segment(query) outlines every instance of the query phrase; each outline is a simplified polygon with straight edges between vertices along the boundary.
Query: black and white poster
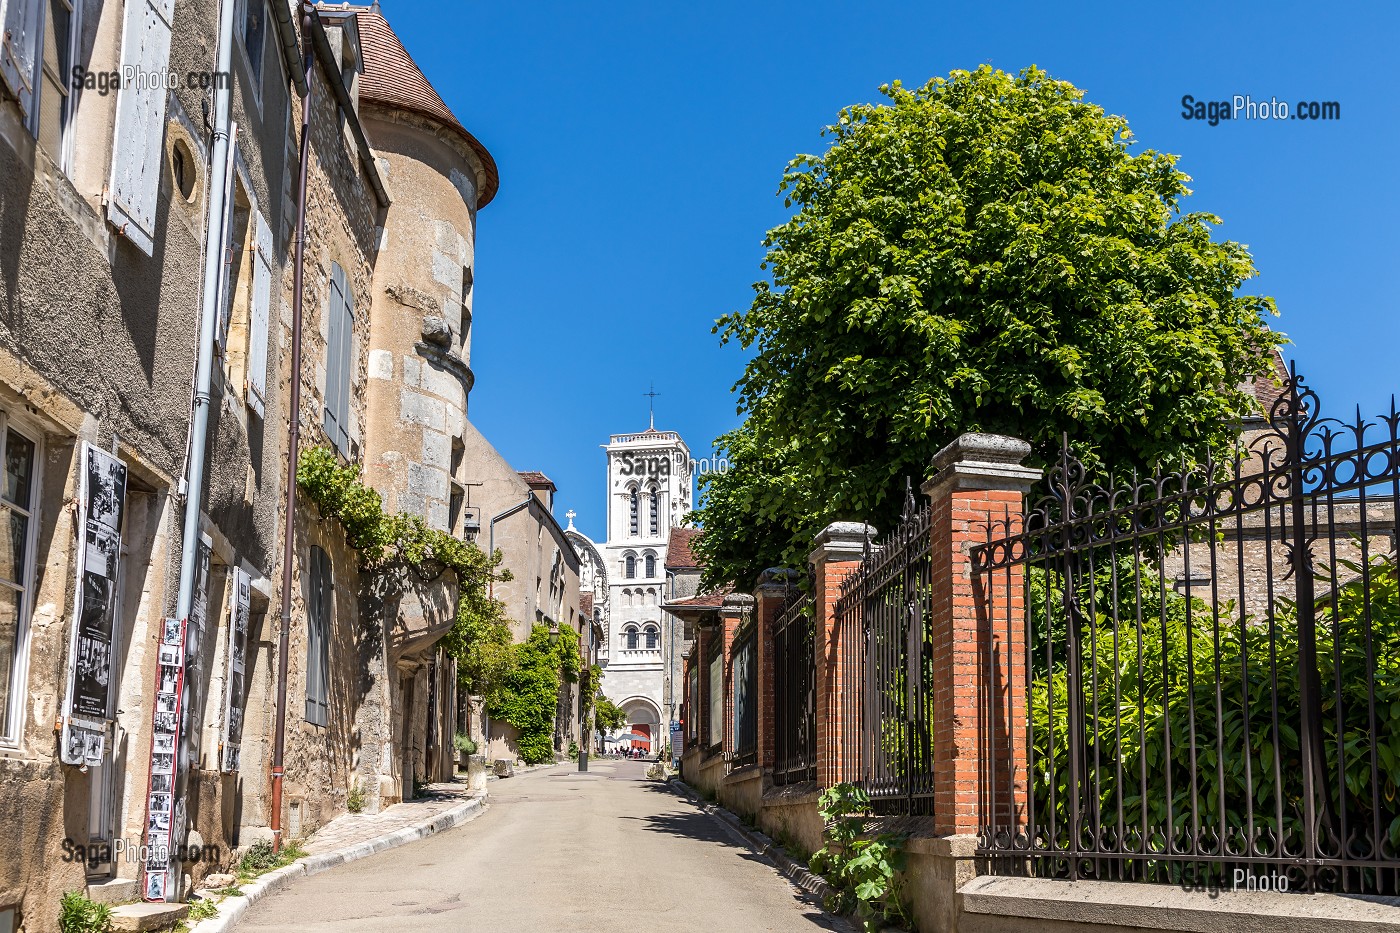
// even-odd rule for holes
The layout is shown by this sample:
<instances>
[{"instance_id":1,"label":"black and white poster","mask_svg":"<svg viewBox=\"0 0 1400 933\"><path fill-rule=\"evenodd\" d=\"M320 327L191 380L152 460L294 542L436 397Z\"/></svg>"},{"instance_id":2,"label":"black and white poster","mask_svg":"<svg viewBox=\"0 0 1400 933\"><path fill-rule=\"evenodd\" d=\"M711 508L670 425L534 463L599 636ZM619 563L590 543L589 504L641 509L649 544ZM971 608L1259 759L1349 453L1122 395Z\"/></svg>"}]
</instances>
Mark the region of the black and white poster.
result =
<instances>
[{"instance_id":1,"label":"black and white poster","mask_svg":"<svg viewBox=\"0 0 1400 933\"><path fill-rule=\"evenodd\" d=\"M82 542L77 555L77 579L68 689L65 703L61 758L67 764L101 764L111 710L118 611L117 588L123 514L127 481L127 466L112 455L84 442L80 469L77 523Z\"/></svg>"},{"instance_id":2,"label":"black and white poster","mask_svg":"<svg viewBox=\"0 0 1400 933\"><path fill-rule=\"evenodd\" d=\"M221 771L234 772L239 771L239 756L244 710L246 657L249 623L251 584L250 576L238 567L231 572L229 636L224 727L221 762Z\"/></svg>"}]
</instances>

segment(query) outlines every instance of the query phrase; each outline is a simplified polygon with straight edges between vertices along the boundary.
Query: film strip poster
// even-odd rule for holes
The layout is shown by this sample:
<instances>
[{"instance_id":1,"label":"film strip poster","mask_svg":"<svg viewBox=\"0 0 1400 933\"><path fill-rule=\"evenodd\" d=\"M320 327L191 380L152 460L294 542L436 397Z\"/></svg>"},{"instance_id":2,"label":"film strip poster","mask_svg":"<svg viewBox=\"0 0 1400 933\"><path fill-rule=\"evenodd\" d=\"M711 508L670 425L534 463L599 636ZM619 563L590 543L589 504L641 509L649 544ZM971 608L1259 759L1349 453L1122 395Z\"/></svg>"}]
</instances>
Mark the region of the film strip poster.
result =
<instances>
[{"instance_id":1,"label":"film strip poster","mask_svg":"<svg viewBox=\"0 0 1400 933\"><path fill-rule=\"evenodd\" d=\"M122 525L127 483L127 467L119 459L84 442L80 469L77 524L82 538L77 557L77 587L74 600L75 616L70 645L69 679L63 714L60 759L70 765L102 765L105 741L111 719L113 657L116 649L118 580Z\"/></svg>"},{"instance_id":2,"label":"film strip poster","mask_svg":"<svg viewBox=\"0 0 1400 933\"><path fill-rule=\"evenodd\" d=\"M225 772L238 772L239 758L244 712L246 654L249 624L251 579L246 572L235 567L231 573L231 597L227 676L226 680L227 700L225 709L221 764L221 770Z\"/></svg>"},{"instance_id":3,"label":"film strip poster","mask_svg":"<svg viewBox=\"0 0 1400 933\"><path fill-rule=\"evenodd\" d=\"M158 647L158 681L153 717L145 848L146 858L143 893L146 901L166 901L172 867L173 804L180 726L179 707L184 678L184 655L185 625L178 619L168 618L163 621L161 637Z\"/></svg>"},{"instance_id":4,"label":"film strip poster","mask_svg":"<svg viewBox=\"0 0 1400 933\"><path fill-rule=\"evenodd\" d=\"M189 620L165 619L158 654L158 682L154 707L147 818L147 845L143 892L144 900L158 902L177 898L180 867L176 855L186 838L185 780L198 749L196 687L204 682L200 649L206 620L211 551L211 541L205 537L199 543L194 576L194 590Z\"/></svg>"}]
</instances>

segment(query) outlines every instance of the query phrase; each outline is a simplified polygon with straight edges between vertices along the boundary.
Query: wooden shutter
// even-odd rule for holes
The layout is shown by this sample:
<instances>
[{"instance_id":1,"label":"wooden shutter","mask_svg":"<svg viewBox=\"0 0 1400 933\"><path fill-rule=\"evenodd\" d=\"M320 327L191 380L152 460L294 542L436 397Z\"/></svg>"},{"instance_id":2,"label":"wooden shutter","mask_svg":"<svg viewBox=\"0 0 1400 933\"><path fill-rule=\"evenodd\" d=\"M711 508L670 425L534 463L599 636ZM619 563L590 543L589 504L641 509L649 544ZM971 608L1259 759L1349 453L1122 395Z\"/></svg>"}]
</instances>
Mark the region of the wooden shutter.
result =
<instances>
[{"instance_id":1,"label":"wooden shutter","mask_svg":"<svg viewBox=\"0 0 1400 933\"><path fill-rule=\"evenodd\" d=\"M108 207L108 219L147 255L152 255L156 207L166 119L167 89L158 81L132 82L119 88ZM123 32L121 62L123 69L130 67L146 73L165 74L168 70L173 0L127 0Z\"/></svg>"},{"instance_id":2,"label":"wooden shutter","mask_svg":"<svg viewBox=\"0 0 1400 933\"><path fill-rule=\"evenodd\" d=\"M339 417L339 435L337 443L342 453L349 457L350 447L349 443L350 389L355 371L353 355L355 320L352 296L342 269L342 316L340 330L341 345L339 350L340 370L339 395L337 400Z\"/></svg>"},{"instance_id":3,"label":"wooden shutter","mask_svg":"<svg viewBox=\"0 0 1400 933\"><path fill-rule=\"evenodd\" d=\"M0 76L18 100L20 108L27 116L32 113L38 48L42 25L43 0L0 0Z\"/></svg>"},{"instance_id":4,"label":"wooden shutter","mask_svg":"<svg viewBox=\"0 0 1400 933\"><path fill-rule=\"evenodd\" d=\"M329 617L333 603L333 584L327 555L320 547L312 547L309 571L307 636L306 701L306 721L323 726L328 725L328 657Z\"/></svg>"},{"instance_id":5,"label":"wooden shutter","mask_svg":"<svg viewBox=\"0 0 1400 933\"><path fill-rule=\"evenodd\" d=\"M249 405L260 416L264 416L266 397L266 379L272 275L274 248L271 230L260 212L254 211L254 240L251 299L249 313L246 367L246 398Z\"/></svg>"},{"instance_id":6,"label":"wooden shutter","mask_svg":"<svg viewBox=\"0 0 1400 933\"><path fill-rule=\"evenodd\" d=\"M344 446L341 439L346 432L341 422L342 413L339 406L340 390L344 367L341 356L345 279L343 271L338 264L333 263L325 312L327 316L326 377L323 396L324 412L324 428L330 441L344 452Z\"/></svg>"}]
</instances>

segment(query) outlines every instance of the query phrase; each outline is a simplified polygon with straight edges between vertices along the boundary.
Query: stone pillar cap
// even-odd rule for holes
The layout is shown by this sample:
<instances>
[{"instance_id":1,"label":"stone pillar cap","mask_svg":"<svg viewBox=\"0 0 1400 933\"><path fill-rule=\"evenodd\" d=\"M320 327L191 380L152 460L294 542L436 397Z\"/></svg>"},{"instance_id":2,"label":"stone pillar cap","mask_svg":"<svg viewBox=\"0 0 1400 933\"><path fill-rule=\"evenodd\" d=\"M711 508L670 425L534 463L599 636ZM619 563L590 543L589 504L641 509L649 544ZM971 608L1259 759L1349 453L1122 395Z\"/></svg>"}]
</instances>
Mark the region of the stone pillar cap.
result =
<instances>
[{"instance_id":1,"label":"stone pillar cap","mask_svg":"<svg viewBox=\"0 0 1400 933\"><path fill-rule=\"evenodd\" d=\"M980 433L964 433L937 453L932 460L934 477L922 486L923 493L932 497L957 489L1004 490L1026 492L1043 477L1041 470L1020 465L1031 450L1030 444L1018 438L1003 435Z\"/></svg>"},{"instance_id":2,"label":"stone pillar cap","mask_svg":"<svg viewBox=\"0 0 1400 933\"><path fill-rule=\"evenodd\" d=\"M756 603L753 596L746 594L731 594L724 597L722 602L721 613L726 614L738 614L752 609Z\"/></svg>"},{"instance_id":3,"label":"stone pillar cap","mask_svg":"<svg viewBox=\"0 0 1400 933\"><path fill-rule=\"evenodd\" d=\"M763 571L758 578L758 589L763 590L774 588L783 589L796 583L800 577L799 571L785 568L772 567Z\"/></svg>"},{"instance_id":4,"label":"stone pillar cap","mask_svg":"<svg viewBox=\"0 0 1400 933\"><path fill-rule=\"evenodd\" d=\"M841 561L860 560L863 556L867 540L873 542L878 534L875 527L863 522L833 522L817 535L809 560L813 563L828 561Z\"/></svg>"}]
</instances>

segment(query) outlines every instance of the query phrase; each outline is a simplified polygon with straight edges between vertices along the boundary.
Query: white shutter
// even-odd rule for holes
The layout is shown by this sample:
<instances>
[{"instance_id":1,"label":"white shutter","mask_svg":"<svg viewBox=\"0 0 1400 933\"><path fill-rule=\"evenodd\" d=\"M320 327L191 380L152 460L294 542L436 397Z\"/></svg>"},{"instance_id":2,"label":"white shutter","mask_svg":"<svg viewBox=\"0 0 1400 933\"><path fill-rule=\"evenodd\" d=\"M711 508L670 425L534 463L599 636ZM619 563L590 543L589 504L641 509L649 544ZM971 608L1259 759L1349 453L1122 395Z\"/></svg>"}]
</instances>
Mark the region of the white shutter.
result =
<instances>
[{"instance_id":1,"label":"white shutter","mask_svg":"<svg viewBox=\"0 0 1400 933\"><path fill-rule=\"evenodd\" d=\"M246 363L246 396L248 404L262 417L265 410L268 333L274 247L271 231L260 212L254 211L254 244L252 272L252 287L248 328L248 339Z\"/></svg>"},{"instance_id":2,"label":"white shutter","mask_svg":"<svg viewBox=\"0 0 1400 933\"><path fill-rule=\"evenodd\" d=\"M333 264L325 312L327 316L326 377L323 395L324 414L324 428L330 441L339 448L341 432L339 421L340 413L338 406L339 389L342 367L340 354L343 298L343 272L338 264Z\"/></svg>"},{"instance_id":3,"label":"white shutter","mask_svg":"<svg viewBox=\"0 0 1400 933\"><path fill-rule=\"evenodd\" d=\"M27 115L32 113L37 54L42 23L42 0L0 0L0 24L4 24L0 37L0 75L13 94L18 98L20 108Z\"/></svg>"},{"instance_id":4,"label":"white shutter","mask_svg":"<svg viewBox=\"0 0 1400 933\"><path fill-rule=\"evenodd\" d=\"M151 255L166 117L167 90L159 79L168 72L173 0L127 0L123 33L121 59L123 70L130 67L155 77L142 82L133 81L119 89L108 210L109 220L147 255Z\"/></svg>"}]
</instances>

